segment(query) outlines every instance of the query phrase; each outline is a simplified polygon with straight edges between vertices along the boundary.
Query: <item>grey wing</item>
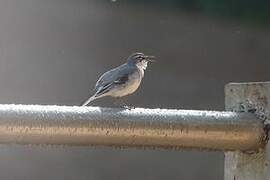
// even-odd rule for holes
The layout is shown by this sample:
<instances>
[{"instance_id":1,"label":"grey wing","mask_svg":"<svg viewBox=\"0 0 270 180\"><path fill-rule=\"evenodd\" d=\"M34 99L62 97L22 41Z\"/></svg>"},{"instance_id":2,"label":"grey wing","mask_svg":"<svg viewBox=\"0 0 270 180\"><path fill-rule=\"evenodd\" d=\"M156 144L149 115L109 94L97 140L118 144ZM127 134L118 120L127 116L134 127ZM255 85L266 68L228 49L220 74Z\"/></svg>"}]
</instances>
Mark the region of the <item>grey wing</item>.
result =
<instances>
[{"instance_id":1,"label":"grey wing","mask_svg":"<svg viewBox=\"0 0 270 180\"><path fill-rule=\"evenodd\" d=\"M101 87L106 86L108 84L112 83L115 79L116 78L118 73L117 74L118 68L115 68L105 73L100 77L96 83L95 88L95 90L97 90Z\"/></svg>"},{"instance_id":2,"label":"grey wing","mask_svg":"<svg viewBox=\"0 0 270 180\"><path fill-rule=\"evenodd\" d=\"M109 71L103 74L99 79L96 84L95 88L97 92L96 93L97 96L103 94L107 92L115 85L117 85L125 83L127 81L128 81L129 74L134 73L132 72L136 71L136 68L127 66L128 65L124 64L123 65Z\"/></svg>"}]
</instances>

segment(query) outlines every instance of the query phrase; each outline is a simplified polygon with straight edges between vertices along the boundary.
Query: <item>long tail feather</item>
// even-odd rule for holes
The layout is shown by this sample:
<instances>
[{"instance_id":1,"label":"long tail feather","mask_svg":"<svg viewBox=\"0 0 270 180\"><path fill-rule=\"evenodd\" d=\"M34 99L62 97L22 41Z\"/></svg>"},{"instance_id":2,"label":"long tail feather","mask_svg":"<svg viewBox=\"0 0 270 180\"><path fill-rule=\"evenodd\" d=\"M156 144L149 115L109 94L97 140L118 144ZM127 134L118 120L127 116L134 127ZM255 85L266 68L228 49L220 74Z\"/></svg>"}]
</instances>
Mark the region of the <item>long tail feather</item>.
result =
<instances>
[{"instance_id":1,"label":"long tail feather","mask_svg":"<svg viewBox=\"0 0 270 180\"><path fill-rule=\"evenodd\" d=\"M92 101L98 98L99 97L97 97L94 95L92 96L81 104L81 106L86 106Z\"/></svg>"},{"instance_id":2,"label":"long tail feather","mask_svg":"<svg viewBox=\"0 0 270 180\"><path fill-rule=\"evenodd\" d=\"M101 97L106 96L106 93L109 91L112 84L111 82L110 84L108 84L105 86L100 87L95 94L88 99L84 102L80 105L82 106L86 106L87 105L92 101Z\"/></svg>"}]
</instances>

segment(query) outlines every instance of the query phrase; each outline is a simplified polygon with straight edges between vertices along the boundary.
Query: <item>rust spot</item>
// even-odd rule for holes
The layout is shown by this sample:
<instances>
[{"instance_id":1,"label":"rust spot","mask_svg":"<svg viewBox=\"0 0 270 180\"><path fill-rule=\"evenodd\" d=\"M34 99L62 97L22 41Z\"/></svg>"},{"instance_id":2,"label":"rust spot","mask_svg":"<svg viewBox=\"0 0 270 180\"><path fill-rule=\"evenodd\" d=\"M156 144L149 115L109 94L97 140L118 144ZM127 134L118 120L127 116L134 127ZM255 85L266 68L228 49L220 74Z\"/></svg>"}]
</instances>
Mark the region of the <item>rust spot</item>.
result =
<instances>
[{"instance_id":1,"label":"rust spot","mask_svg":"<svg viewBox=\"0 0 270 180\"><path fill-rule=\"evenodd\" d=\"M258 110L256 108L253 108L246 110L250 113L254 113Z\"/></svg>"},{"instance_id":2,"label":"rust spot","mask_svg":"<svg viewBox=\"0 0 270 180\"><path fill-rule=\"evenodd\" d=\"M263 139L265 144L267 144L267 143L269 140L270 126L270 124L265 124L264 129L265 135L264 139Z\"/></svg>"}]
</instances>

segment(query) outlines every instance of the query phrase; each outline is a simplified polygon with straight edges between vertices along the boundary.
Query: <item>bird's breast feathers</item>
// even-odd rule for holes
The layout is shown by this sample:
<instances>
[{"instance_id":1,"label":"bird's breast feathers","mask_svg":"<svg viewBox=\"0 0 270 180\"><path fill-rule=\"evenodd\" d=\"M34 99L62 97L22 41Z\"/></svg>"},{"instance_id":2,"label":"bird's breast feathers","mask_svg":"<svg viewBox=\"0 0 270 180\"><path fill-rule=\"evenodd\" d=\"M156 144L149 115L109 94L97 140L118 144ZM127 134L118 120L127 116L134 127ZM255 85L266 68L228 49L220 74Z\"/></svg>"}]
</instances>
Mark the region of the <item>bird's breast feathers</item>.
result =
<instances>
[{"instance_id":1,"label":"bird's breast feathers","mask_svg":"<svg viewBox=\"0 0 270 180\"><path fill-rule=\"evenodd\" d=\"M142 77L141 76L139 72L138 71L133 73L128 76L128 81L125 81L127 82L118 86L120 87L115 88L110 92L111 96L116 97L120 97L125 96L131 94L137 90L140 85Z\"/></svg>"}]
</instances>

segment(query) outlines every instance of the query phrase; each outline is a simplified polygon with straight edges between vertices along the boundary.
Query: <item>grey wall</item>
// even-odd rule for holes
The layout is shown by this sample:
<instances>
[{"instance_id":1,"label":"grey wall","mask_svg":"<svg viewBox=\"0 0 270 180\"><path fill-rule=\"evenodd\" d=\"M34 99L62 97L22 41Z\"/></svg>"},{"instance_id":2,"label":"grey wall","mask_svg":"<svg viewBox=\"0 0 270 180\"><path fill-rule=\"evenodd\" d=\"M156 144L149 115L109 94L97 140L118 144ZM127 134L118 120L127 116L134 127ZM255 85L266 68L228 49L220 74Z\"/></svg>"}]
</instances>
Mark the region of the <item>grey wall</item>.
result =
<instances>
[{"instance_id":1,"label":"grey wall","mask_svg":"<svg viewBox=\"0 0 270 180\"><path fill-rule=\"evenodd\" d=\"M193 11L183 11L173 6L166 6L151 4L139 4L122 1L52 0L0 0L0 103L47 104L72 105L78 105L92 93L92 89L98 76L105 71L122 63L129 54L136 51L140 51L157 56L157 63L151 64L147 70L145 78L139 90L127 99L127 103L134 106L160 108L203 109L224 110L224 98L223 87L227 82L264 81L269 80L270 50L269 46L270 38L270 31L264 24L245 23L232 18L213 17ZM208 180L221 180L223 176L223 154L216 152L201 152L154 150L120 149L80 147L10 146L0 145L0 179L37 179L41 180L50 179L91 179L95 180L116 179L142 179L155 180L159 179ZM92 103L97 106L114 106L112 98L105 98Z\"/></svg>"}]
</instances>

